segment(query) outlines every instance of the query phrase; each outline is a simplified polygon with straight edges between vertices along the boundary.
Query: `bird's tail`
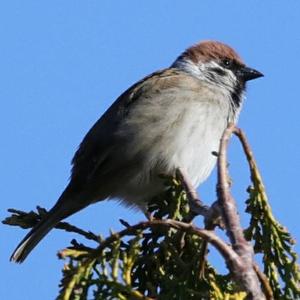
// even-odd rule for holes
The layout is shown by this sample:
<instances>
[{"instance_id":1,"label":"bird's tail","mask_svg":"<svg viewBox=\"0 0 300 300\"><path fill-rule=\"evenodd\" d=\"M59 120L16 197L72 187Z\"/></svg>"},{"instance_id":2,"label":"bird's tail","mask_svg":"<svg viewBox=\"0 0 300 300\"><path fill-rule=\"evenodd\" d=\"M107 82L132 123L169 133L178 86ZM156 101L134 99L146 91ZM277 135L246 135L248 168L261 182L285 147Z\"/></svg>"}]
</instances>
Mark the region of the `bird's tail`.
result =
<instances>
[{"instance_id":1,"label":"bird's tail","mask_svg":"<svg viewBox=\"0 0 300 300\"><path fill-rule=\"evenodd\" d=\"M53 213L49 212L36 226L31 229L31 230L24 238L19 244L15 250L10 258L10 260L18 263L22 263L26 258L29 254L35 247L51 229L57 225L57 224L61 219L59 214L53 212Z\"/></svg>"},{"instance_id":2,"label":"bird's tail","mask_svg":"<svg viewBox=\"0 0 300 300\"><path fill-rule=\"evenodd\" d=\"M35 225L19 244L11 256L10 260L18 263L22 263L39 242L46 236L48 232L52 229L63 219L73 214L83 208L83 206L77 206L78 202L74 201L68 201L71 199L66 199L63 194L57 202L55 206L51 209L39 223Z\"/></svg>"}]
</instances>

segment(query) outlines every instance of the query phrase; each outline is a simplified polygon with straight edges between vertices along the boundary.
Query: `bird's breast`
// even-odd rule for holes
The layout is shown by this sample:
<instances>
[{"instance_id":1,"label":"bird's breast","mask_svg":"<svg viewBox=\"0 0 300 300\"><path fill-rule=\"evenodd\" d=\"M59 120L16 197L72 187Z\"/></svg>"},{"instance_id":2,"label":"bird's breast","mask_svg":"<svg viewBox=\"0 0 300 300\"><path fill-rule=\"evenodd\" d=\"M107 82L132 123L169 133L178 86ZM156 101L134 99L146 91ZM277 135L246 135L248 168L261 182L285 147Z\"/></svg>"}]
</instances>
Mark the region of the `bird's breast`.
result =
<instances>
[{"instance_id":1,"label":"bird's breast","mask_svg":"<svg viewBox=\"0 0 300 300\"><path fill-rule=\"evenodd\" d=\"M230 111L229 102L223 94L217 95L209 90L204 93L199 93L188 91L175 92L170 92L154 99L144 99L144 101L132 109L124 127L122 128L126 130L126 137L128 140L128 146L124 148L122 156L131 156L140 165L140 171L135 178L131 179L131 185L134 190L139 182L140 187L146 188L148 182L149 191L155 191L156 187L151 186L151 180L160 173L167 174L174 174L174 171L179 167L184 169L195 187L205 180L212 170L216 162L216 158L213 152L218 151L221 136L228 123Z\"/></svg>"}]
</instances>

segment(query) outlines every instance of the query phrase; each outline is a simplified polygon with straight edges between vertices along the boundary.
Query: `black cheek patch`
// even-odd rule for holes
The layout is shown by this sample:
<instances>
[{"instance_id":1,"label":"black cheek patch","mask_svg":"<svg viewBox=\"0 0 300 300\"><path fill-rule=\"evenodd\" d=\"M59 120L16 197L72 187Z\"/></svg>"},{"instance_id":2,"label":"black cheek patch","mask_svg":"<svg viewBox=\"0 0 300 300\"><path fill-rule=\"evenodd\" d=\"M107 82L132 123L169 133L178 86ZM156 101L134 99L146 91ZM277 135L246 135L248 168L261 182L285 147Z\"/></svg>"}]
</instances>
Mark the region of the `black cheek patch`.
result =
<instances>
[{"instance_id":1,"label":"black cheek patch","mask_svg":"<svg viewBox=\"0 0 300 300\"><path fill-rule=\"evenodd\" d=\"M210 72L211 71L221 76L225 76L226 74L226 72L220 68L216 68L218 67L214 68L210 68Z\"/></svg>"}]
</instances>

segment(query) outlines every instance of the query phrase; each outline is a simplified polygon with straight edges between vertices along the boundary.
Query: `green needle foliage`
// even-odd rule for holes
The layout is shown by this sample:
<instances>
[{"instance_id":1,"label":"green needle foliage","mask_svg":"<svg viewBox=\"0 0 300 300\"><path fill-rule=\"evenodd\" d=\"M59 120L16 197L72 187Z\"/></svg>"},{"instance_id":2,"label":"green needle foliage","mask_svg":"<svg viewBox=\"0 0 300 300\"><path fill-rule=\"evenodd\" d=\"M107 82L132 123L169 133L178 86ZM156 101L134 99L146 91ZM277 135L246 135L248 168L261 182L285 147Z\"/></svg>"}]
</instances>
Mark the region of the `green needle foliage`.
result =
<instances>
[{"instance_id":1,"label":"green needle foliage","mask_svg":"<svg viewBox=\"0 0 300 300\"><path fill-rule=\"evenodd\" d=\"M100 247L92 249L73 241L72 246L60 253L61 258L67 259L67 263L64 267L60 293L57 299L85 299L89 298L96 299L191 299L234 299L244 299L245 293L241 293L234 284L229 275L219 275L210 265L206 265L205 279L199 277L201 248L202 240L198 236L189 234L170 228L160 227L131 230L132 226L123 221L121 221L128 233L123 235L113 233L108 239L100 241ZM169 188L165 195L153 200L149 209L155 219L171 219L182 221L187 216L189 209L186 198L179 181L175 179L169 179L167 183Z\"/></svg>"},{"instance_id":2,"label":"green needle foliage","mask_svg":"<svg viewBox=\"0 0 300 300\"><path fill-rule=\"evenodd\" d=\"M235 282L230 272L225 275L220 274L209 262L205 263L204 276L200 276L200 268L202 257L201 253L203 241L198 235L169 226L156 225L151 227L147 221L135 225L131 225L123 220L119 220L125 229L117 233L112 232L108 237L103 238L64 222L59 223L56 227L67 231L79 233L85 239L79 243L73 239L71 246L59 253L59 257L65 260L57 300L84 300L88 299L103 300L125 299L142 300L181 300L206 299L221 300L226 299L230 300L247 299L247 295ZM250 167L252 185L248 188L249 198L246 202L246 212L250 214L250 225L244 232L247 239L253 241L255 253L262 254L256 257L257 262L262 257L260 264L267 279L260 274L260 280L265 291L269 287L269 295L273 293L275 299L293 300L300 299L300 291L299 287L300 277L299 267L297 263L297 256L293 249L294 241L286 229L278 223L272 214L261 178L253 158L247 157ZM173 220L185 222L189 214L189 207L186 195L178 178L165 178L167 189L165 193L152 201L149 205L149 211L154 220ZM35 225L47 212L39 207L37 212L26 213L15 209L9 209L12 215L4 220L5 224L29 228ZM86 239L94 241L96 246L90 247L84 245Z\"/></svg>"},{"instance_id":3,"label":"green needle foliage","mask_svg":"<svg viewBox=\"0 0 300 300\"><path fill-rule=\"evenodd\" d=\"M269 280L275 299L288 299L292 300L296 299L300 299L300 285L299 287L300 277L299 266L297 263L297 254L292 250L295 243L287 229L280 224L274 217L271 210L262 180L257 167L254 161L250 161L250 169L252 182L252 186L248 187L249 198L246 202L246 210L251 216L249 227L245 231L246 239L254 241L254 249L256 253L260 253L264 256L262 260L264 268L264 272Z\"/></svg>"}]
</instances>

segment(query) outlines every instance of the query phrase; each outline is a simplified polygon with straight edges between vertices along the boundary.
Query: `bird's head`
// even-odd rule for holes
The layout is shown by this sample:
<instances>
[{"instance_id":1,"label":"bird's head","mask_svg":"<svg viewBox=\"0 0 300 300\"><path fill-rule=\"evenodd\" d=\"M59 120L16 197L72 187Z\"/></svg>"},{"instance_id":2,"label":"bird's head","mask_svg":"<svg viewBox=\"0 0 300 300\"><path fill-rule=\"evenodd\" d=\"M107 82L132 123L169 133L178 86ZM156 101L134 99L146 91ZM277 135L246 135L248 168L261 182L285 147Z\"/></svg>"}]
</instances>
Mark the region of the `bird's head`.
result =
<instances>
[{"instance_id":1,"label":"bird's head","mask_svg":"<svg viewBox=\"0 0 300 300\"><path fill-rule=\"evenodd\" d=\"M226 89L230 92L236 105L241 101L242 95L245 89L245 85L247 81L264 76L262 73L252 68L247 67L234 49L223 43L215 41L203 41L185 50L175 61L172 66L173 67L181 69L198 78Z\"/></svg>"}]
</instances>

